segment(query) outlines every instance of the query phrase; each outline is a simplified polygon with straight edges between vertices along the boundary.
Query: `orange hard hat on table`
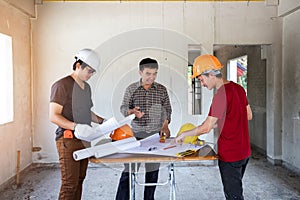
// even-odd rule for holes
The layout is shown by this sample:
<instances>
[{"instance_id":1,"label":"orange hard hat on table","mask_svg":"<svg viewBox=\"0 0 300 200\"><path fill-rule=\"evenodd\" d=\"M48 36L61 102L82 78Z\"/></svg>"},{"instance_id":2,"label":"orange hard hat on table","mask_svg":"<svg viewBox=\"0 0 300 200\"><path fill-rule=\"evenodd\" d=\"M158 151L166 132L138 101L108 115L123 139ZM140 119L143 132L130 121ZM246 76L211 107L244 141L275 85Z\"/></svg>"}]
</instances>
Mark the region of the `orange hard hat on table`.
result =
<instances>
[{"instance_id":1,"label":"orange hard hat on table","mask_svg":"<svg viewBox=\"0 0 300 200\"><path fill-rule=\"evenodd\" d=\"M219 70L223 67L219 60L214 56L212 55L206 54L198 56L194 61L193 66L193 76L192 74L191 78L194 78L210 70Z\"/></svg>"},{"instance_id":2,"label":"orange hard hat on table","mask_svg":"<svg viewBox=\"0 0 300 200\"><path fill-rule=\"evenodd\" d=\"M111 139L114 140L121 140L126 138L133 137L134 135L132 130L130 126L126 124L114 130L113 133L110 134Z\"/></svg>"}]
</instances>

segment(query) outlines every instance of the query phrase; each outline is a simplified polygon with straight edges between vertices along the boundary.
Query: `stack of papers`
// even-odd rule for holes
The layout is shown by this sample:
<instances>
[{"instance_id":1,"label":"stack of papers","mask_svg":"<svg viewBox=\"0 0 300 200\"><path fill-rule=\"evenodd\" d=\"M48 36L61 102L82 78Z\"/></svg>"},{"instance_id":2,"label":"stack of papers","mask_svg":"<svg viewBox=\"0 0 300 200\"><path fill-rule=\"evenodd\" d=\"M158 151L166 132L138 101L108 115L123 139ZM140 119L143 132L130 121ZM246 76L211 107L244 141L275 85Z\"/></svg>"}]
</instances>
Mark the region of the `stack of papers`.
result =
<instances>
[{"instance_id":1,"label":"stack of papers","mask_svg":"<svg viewBox=\"0 0 300 200\"><path fill-rule=\"evenodd\" d=\"M141 140L140 141L141 145L140 146L131 148L124 151L124 153L141 154L146 154L159 155L177 157L183 157L178 154L178 153L187 151L188 150L195 150L195 151L199 150L202 146L195 145L191 144L173 144L171 139L167 139L165 143L160 143L159 140L160 138L158 133Z\"/></svg>"},{"instance_id":2,"label":"stack of papers","mask_svg":"<svg viewBox=\"0 0 300 200\"><path fill-rule=\"evenodd\" d=\"M117 141L99 145L73 152L73 156L75 160L79 160L87 158L94 156L94 157L98 158L117 153L141 154L158 155L176 157L182 157L188 154L182 152L194 152L208 145L198 146L200 145L186 144L172 144L172 139L167 139L165 143L160 143L159 140L160 138L158 133L138 141L133 137Z\"/></svg>"}]
</instances>

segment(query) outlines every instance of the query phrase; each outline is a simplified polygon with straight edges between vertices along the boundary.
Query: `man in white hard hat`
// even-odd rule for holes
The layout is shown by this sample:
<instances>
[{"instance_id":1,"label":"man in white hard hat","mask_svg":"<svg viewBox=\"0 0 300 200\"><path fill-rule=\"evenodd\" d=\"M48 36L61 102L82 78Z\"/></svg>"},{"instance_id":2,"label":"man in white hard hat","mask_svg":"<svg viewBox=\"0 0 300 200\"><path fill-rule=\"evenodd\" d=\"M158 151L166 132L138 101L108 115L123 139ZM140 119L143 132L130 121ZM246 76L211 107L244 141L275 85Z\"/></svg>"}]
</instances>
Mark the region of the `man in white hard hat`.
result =
<instances>
[{"instance_id":1,"label":"man in white hard hat","mask_svg":"<svg viewBox=\"0 0 300 200\"><path fill-rule=\"evenodd\" d=\"M51 87L50 108L49 115L50 121L58 126L56 130L56 144L59 158L61 173L61 186L59 196L59 200L77 200L81 199L82 189L82 185L85 178L88 164L88 158L76 162L73 158L73 152L87 147L90 144L78 139L73 135L77 124L84 124L91 125L91 122L102 123L104 119L93 112L91 110L93 103L91 99L91 90L90 86L87 82L96 71L100 63L99 55L94 51L90 49L82 49L76 54L73 66L73 73L55 82Z\"/></svg>"},{"instance_id":2,"label":"man in white hard hat","mask_svg":"<svg viewBox=\"0 0 300 200\"><path fill-rule=\"evenodd\" d=\"M210 108L208 116L202 124L191 130L182 133L174 139L178 143L183 142L184 138L188 136L198 136L209 132L213 128L217 126L219 131L218 146L218 153L219 159L218 163L223 185L223 188L226 199L233 200L240 200L244 199L243 194L242 180L249 158L251 154L249 133L248 126L248 120L252 120L252 112L246 96L245 90L240 85L222 78L221 70L222 66L218 59L212 55L201 55L195 59L193 67L193 74L192 78L196 78L200 81L202 86L207 88L210 90L216 88L216 93L213 98Z\"/></svg>"}]
</instances>

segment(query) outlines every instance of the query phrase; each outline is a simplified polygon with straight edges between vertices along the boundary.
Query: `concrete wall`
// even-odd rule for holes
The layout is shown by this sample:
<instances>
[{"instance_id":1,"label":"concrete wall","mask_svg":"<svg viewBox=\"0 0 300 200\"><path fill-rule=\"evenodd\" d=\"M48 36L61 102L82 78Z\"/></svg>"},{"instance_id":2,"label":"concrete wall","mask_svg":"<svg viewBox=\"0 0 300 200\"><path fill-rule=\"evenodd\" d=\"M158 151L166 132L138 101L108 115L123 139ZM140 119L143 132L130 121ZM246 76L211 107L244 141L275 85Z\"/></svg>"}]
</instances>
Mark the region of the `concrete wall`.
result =
<instances>
[{"instance_id":1,"label":"concrete wall","mask_svg":"<svg viewBox=\"0 0 300 200\"><path fill-rule=\"evenodd\" d=\"M300 28L294 24L299 23L300 19L300 10L298 5L298 9L286 15L283 19L283 70L282 68L283 74L282 80L283 84L282 92L283 106L282 112L283 114L283 124L282 141L283 160L287 165L294 166L300 166L300 154L299 156L300 148L300 93L300 52L299 48L300 44Z\"/></svg>"},{"instance_id":2,"label":"concrete wall","mask_svg":"<svg viewBox=\"0 0 300 200\"><path fill-rule=\"evenodd\" d=\"M3 0L3 1L8 3L9 4L13 7L19 10L23 13L27 15L27 16L34 17L35 17L35 9L34 2L36 1L32 0Z\"/></svg>"},{"instance_id":3,"label":"concrete wall","mask_svg":"<svg viewBox=\"0 0 300 200\"><path fill-rule=\"evenodd\" d=\"M114 116L121 118L119 107L125 87L131 82L138 79L137 63L144 56L156 57L159 61L161 66L158 77L158 82L165 84L169 92L173 107L171 129L172 135L176 134L180 125L186 122L200 124L206 116L211 101L212 93L203 88L203 116L192 116L187 114L187 81L186 72L188 44L202 44L202 53L213 53L213 44L273 44L280 47L281 41L276 32L278 24L277 17L277 8L273 6L267 6L262 2L216 3L176 2L153 2L149 3L133 2L109 2L101 3L91 2L83 4L73 2L55 3L43 3L37 7L38 19L33 21L34 76L34 87L39 91L34 93L34 145L43 148L40 152L34 153L33 158L34 162L57 162L57 156L54 139L55 126L48 121L48 107L51 84L57 79L70 73L74 55L79 48L88 47L96 49L102 57L102 64L96 75L90 81L93 88L95 112L108 118ZM274 58L279 53L278 49L274 49ZM213 140L211 135L206 139Z\"/></svg>"},{"instance_id":4,"label":"concrete wall","mask_svg":"<svg viewBox=\"0 0 300 200\"><path fill-rule=\"evenodd\" d=\"M280 2L278 8L278 16L286 16L298 10L299 10L300 6L300 2L297 0L287 0L289 1L280 0Z\"/></svg>"},{"instance_id":5,"label":"concrete wall","mask_svg":"<svg viewBox=\"0 0 300 200\"><path fill-rule=\"evenodd\" d=\"M0 32L8 35L12 37L13 49L13 72L14 74L13 79L14 101L14 121L0 126L0 184L6 181L16 174L17 162L17 151L20 150L21 154L20 164L21 170L23 169L32 163L32 154L31 150L32 144L32 126L31 81L31 30L30 17L34 16L34 0L20 1L18 2L18 6L15 5L16 1L6 1L0 0Z\"/></svg>"}]
</instances>

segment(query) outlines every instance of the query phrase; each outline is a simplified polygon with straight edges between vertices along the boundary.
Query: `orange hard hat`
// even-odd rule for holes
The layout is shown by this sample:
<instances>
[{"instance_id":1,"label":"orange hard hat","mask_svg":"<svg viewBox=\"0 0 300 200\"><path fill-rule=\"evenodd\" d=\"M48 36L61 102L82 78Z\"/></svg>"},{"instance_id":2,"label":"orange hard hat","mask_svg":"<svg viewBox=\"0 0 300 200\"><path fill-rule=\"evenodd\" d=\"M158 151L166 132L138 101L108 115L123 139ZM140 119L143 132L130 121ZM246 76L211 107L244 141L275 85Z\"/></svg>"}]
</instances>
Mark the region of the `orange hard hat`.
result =
<instances>
[{"instance_id":1,"label":"orange hard hat","mask_svg":"<svg viewBox=\"0 0 300 200\"><path fill-rule=\"evenodd\" d=\"M198 56L194 61L193 66L193 76L192 74L191 78L194 78L202 74L207 71L212 70L219 70L223 67L219 61L215 56L207 54L206 54Z\"/></svg>"},{"instance_id":2,"label":"orange hard hat","mask_svg":"<svg viewBox=\"0 0 300 200\"><path fill-rule=\"evenodd\" d=\"M114 130L113 133L110 134L111 139L114 140L121 140L126 138L133 137L134 135L132 130L130 126L126 124Z\"/></svg>"}]
</instances>

